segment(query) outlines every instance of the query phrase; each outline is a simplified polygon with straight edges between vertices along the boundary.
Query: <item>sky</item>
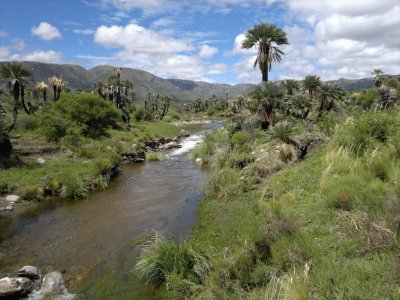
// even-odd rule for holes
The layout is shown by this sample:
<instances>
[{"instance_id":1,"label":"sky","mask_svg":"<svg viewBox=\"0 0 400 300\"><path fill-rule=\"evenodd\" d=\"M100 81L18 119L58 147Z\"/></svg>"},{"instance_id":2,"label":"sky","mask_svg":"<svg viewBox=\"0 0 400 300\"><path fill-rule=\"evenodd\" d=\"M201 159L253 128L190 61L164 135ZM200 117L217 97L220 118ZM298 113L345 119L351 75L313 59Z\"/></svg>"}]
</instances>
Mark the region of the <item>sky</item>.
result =
<instances>
[{"instance_id":1,"label":"sky","mask_svg":"<svg viewBox=\"0 0 400 300\"><path fill-rule=\"evenodd\" d=\"M285 54L280 64L273 64L269 79L276 80L291 78L302 79L309 74L319 75L324 80L343 78L356 78L369 77L372 70L379 68L387 74L400 74L400 0L191 0L0 0L0 61L12 60L78 64L88 69L98 65L109 65L141 69L164 78L177 78L222 83L258 83L262 80L260 70L253 67L257 49L242 50L241 45L247 30L262 22L275 24L287 33L289 44L281 47Z\"/></svg>"}]
</instances>

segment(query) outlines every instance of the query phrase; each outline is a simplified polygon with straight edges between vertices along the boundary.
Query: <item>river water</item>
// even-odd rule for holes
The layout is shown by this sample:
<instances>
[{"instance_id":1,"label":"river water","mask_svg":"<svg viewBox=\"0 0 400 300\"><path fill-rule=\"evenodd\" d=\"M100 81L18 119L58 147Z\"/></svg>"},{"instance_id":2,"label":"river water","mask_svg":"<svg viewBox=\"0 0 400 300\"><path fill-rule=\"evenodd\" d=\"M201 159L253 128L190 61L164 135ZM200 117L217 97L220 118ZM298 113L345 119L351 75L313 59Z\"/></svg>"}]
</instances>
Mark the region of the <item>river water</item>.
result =
<instances>
[{"instance_id":1,"label":"river water","mask_svg":"<svg viewBox=\"0 0 400 300\"><path fill-rule=\"evenodd\" d=\"M206 131L221 127L223 123L209 123L201 132L195 133L182 141L182 148L164 152L164 160L139 164L122 165L120 173L110 184L108 189L91 194L88 199L71 201L51 201L16 218L2 218L0 226L0 277L11 275L24 265L36 265L44 273L55 270L63 271L70 291L80 294L81 299L102 299L107 294L114 299L140 299L132 295L132 287L141 286L139 294L141 298L155 299L159 297L154 289L146 287L131 273L137 251L135 240L151 235L154 230L177 237L183 237L189 235L196 220L197 203L203 198L199 189L206 176L205 172L191 160L189 152L200 143Z\"/></svg>"}]
</instances>

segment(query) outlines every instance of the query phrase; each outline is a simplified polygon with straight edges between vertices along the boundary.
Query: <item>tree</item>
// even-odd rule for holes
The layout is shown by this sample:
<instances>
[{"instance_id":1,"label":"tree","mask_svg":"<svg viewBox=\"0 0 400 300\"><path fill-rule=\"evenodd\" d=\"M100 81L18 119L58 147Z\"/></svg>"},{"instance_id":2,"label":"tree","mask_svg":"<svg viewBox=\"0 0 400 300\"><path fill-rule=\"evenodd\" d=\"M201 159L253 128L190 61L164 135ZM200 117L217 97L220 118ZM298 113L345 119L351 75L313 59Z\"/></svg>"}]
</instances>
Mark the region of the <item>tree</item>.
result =
<instances>
[{"instance_id":1,"label":"tree","mask_svg":"<svg viewBox=\"0 0 400 300\"><path fill-rule=\"evenodd\" d=\"M267 82L268 80L268 74L272 67L272 62L280 62L284 53L279 47L281 45L288 44L288 41L286 33L275 25L268 23L262 23L257 25L248 31L242 44L242 48L249 49L254 47L258 48L258 54L256 59L254 63L254 68L258 65L262 73L262 81Z\"/></svg>"},{"instance_id":2,"label":"tree","mask_svg":"<svg viewBox=\"0 0 400 300\"><path fill-rule=\"evenodd\" d=\"M370 74L375 76L375 80L379 78L381 74L382 75L385 73L380 69L375 69L371 72L372 73Z\"/></svg>"},{"instance_id":3,"label":"tree","mask_svg":"<svg viewBox=\"0 0 400 300\"><path fill-rule=\"evenodd\" d=\"M298 89L299 89L299 84L296 80L292 79L287 79L282 82L283 87L286 89L288 95L292 96L294 91Z\"/></svg>"},{"instance_id":4,"label":"tree","mask_svg":"<svg viewBox=\"0 0 400 300\"><path fill-rule=\"evenodd\" d=\"M309 94L309 97L313 100L318 87L321 86L322 82L319 76L315 75L307 75L304 80L303 82L304 88L308 90Z\"/></svg>"},{"instance_id":5,"label":"tree","mask_svg":"<svg viewBox=\"0 0 400 300\"><path fill-rule=\"evenodd\" d=\"M258 113L261 123L261 129L267 130L270 125L274 125L275 119L274 112L274 108L279 108L281 99L284 97L284 91L280 85L273 83L266 83L263 87L256 90L253 94L254 99L259 103L258 108Z\"/></svg>"},{"instance_id":6,"label":"tree","mask_svg":"<svg viewBox=\"0 0 400 300\"><path fill-rule=\"evenodd\" d=\"M13 130L15 126L17 121L19 98L21 97L21 101L25 110L29 115L29 111L25 105L24 98L24 85L27 78L32 75L32 71L26 68L23 64L18 62L13 61L8 63L2 64L0 67L0 75L2 78L10 80L9 86L14 99L11 121L9 125L5 124L3 115L1 116L0 133L0 166L2 163L2 161L8 160L12 152L12 145L9 137L9 133Z\"/></svg>"},{"instance_id":7,"label":"tree","mask_svg":"<svg viewBox=\"0 0 400 300\"><path fill-rule=\"evenodd\" d=\"M55 101L56 101L60 98L60 94L66 83L62 78L62 77L59 78L53 75L49 78L48 79L49 83L53 86L54 100Z\"/></svg>"},{"instance_id":8,"label":"tree","mask_svg":"<svg viewBox=\"0 0 400 300\"><path fill-rule=\"evenodd\" d=\"M319 87L318 92L320 99L320 104L318 117L321 117L323 112L325 111L329 111L333 109L335 105L335 100L339 100L343 98L345 96L345 92L344 91L339 85L335 84L323 84Z\"/></svg>"},{"instance_id":9,"label":"tree","mask_svg":"<svg viewBox=\"0 0 400 300\"><path fill-rule=\"evenodd\" d=\"M48 88L47 84L43 81L36 83L35 88L35 90L41 93L42 93L43 97L43 100L46 101L47 101L47 92Z\"/></svg>"}]
</instances>

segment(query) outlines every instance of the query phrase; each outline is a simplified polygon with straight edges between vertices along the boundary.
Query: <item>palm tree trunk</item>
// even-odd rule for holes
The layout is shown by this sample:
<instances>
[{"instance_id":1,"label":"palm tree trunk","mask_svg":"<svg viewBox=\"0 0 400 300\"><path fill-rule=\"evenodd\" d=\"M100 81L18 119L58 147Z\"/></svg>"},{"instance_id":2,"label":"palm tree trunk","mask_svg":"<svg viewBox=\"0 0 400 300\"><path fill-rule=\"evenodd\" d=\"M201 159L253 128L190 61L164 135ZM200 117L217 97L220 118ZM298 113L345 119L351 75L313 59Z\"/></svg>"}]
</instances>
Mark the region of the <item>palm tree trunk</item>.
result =
<instances>
[{"instance_id":1,"label":"palm tree trunk","mask_svg":"<svg viewBox=\"0 0 400 300\"><path fill-rule=\"evenodd\" d=\"M268 82L268 64L263 68L262 73L262 81L264 82Z\"/></svg>"},{"instance_id":2,"label":"palm tree trunk","mask_svg":"<svg viewBox=\"0 0 400 300\"><path fill-rule=\"evenodd\" d=\"M11 121L10 125L5 131L6 134L10 133L12 131L16 124L18 111L18 103L20 92L20 86L19 81L17 81L13 84L12 91L14 99L14 104L13 108Z\"/></svg>"},{"instance_id":3,"label":"palm tree trunk","mask_svg":"<svg viewBox=\"0 0 400 300\"><path fill-rule=\"evenodd\" d=\"M20 85L21 93L21 100L23 107L25 111L28 115L31 114L31 113L27 106L26 105L24 97L24 88L23 84Z\"/></svg>"},{"instance_id":4,"label":"palm tree trunk","mask_svg":"<svg viewBox=\"0 0 400 300\"><path fill-rule=\"evenodd\" d=\"M13 150L12 145L12 144L8 135L9 134L4 133L0 133L0 164L1 166L1 162L5 162L10 159L11 154Z\"/></svg>"},{"instance_id":5,"label":"palm tree trunk","mask_svg":"<svg viewBox=\"0 0 400 300\"><path fill-rule=\"evenodd\" d=\"M55 85L53 85L54 100L55 103L57 100L57 86Z\"/></svg>"}]
</instances>

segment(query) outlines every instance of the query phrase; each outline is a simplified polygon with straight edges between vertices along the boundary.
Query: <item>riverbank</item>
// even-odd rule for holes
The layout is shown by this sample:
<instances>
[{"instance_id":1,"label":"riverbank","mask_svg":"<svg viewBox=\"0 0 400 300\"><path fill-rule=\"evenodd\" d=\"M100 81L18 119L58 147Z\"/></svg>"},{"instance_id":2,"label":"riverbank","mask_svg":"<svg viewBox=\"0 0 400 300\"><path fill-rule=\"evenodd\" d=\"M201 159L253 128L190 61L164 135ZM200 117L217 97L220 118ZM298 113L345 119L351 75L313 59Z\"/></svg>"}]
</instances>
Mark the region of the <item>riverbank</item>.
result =
<instances>
[{"instance_id":1,"label":"riverbank","mask_svg":"<svg viewBox=\"0 0 400 300\"><path fill-rule=\"evenodd\" d=\"M158 151L160 145L171 143L167 146L171 148L178 142L177 138L183 135L181 131L200 129L200 122L178 125L160 121L145 123L135 123L131 126L119 129L109 129L107 136L101 139L83 139L77 147L68 147L59 143L49 142L41 135L22 128L18 128L12 139L16 154L21 161L21 166L0 171L0 207L4 208L0 214L18 213L38 202L53 198L63 199L74 198L85 198L90 191L107 188L109 180L118 172L118 166L123 162L139 162L145 160L145 152L151 150ZM20 197L21 201L14 201L11 208L6 196L11 194Z\"/></svg>"},{"instance_id":2,"label":"riverbank","mask_svg":"<svg viewBox=\"0 0 400 300\"><path fill-rule=\"evenodd\" d=\"M225 132L218 132L206 138L204 144L193 155L212 168L209 184L205 185L206 199L200 203L199 220L191 239L184 241L161 241L147 249L136 268L146 279L150 273L165 289L166 299L196 298L201 299L263 299L272 297L290 299L332 299L336 298L363 299L399 299L398 252L398 224L400 191L398 187L400 120L395 110L354 115L351 119L337 118L329 129L323 124L299 123L296 131L285 132L279 123L266 134L239 124L228 125ZM299 145L309 144L305 156L286 142L289 138ZM193 258L188 265L186 257Z\"/></svg>"}]
</instances>

